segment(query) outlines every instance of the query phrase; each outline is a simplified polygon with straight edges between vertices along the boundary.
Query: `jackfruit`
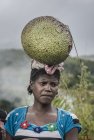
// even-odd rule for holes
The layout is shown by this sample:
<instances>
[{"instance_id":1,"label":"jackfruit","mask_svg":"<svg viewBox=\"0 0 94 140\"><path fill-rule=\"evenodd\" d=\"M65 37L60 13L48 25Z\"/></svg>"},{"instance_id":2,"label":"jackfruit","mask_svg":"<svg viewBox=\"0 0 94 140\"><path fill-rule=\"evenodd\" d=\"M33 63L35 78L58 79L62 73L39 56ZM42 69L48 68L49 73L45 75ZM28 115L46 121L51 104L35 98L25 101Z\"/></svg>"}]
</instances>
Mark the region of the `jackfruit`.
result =
<instances>
[{"instance_id":1,"label":"jackfruit","mask_svg":"<svg viewBox=\"0 0 94 140\"><path fill-rule=\"evenodd\" d=\"M66 59L69 55L70 51L71 51L73 42L72 41L72 37L69 29L68 26L59 21L55 18L51 16L40 16L42 17L38 17L32 20L28 23L26 25L23 29L22 31L21 38L22 45L26 53L33 59L40 62L41 63L49 65L55 65L60 63L66 60Z\"/></svg>"}]
</instances>

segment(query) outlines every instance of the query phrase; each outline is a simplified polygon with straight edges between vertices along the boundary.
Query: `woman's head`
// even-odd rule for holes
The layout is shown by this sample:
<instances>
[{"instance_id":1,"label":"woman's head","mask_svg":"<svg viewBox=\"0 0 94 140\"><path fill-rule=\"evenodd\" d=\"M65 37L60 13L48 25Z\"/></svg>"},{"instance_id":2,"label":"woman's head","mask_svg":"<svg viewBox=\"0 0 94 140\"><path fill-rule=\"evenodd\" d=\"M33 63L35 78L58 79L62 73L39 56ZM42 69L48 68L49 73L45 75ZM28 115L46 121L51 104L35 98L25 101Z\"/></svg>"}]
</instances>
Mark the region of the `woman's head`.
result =
<instances>
[{"instance_id":1,"label":"woman's head","mask_svg":"<svg viewBox=\"0 0 94 140\"><path fill-rule=\"evenodd\" d=\"M52 74L54 75L51 75L47 74L44 68L40 68L40 69L33 68L31 72L30 79L30 84L33 82L34 83L40 76L47 75L50 77L55 77L58 81L59 83L60 77L60 71L58 69ZM28 89L28 93L31 94L32 94L33 91L32 90L30 85L29 85L27 91Z\"/></svg>"},{"instance_id":2,"label":"woman's head","mask_svg":"<svg viewBox=\"0 0 94 140\"><path fill-rule=\"evenodd\" d=\"M52 74L51 75L47 74L44 68L39 68L41 69L32 69L30 79L30 84L28 88L29 95L30 94L34 93L33 94L34 96L34 100L41 103L42 104L50 104L54 98L58 93L58 87L60 78L60 74L59 70L57 70Z\"/></svg>"}]
</instances>

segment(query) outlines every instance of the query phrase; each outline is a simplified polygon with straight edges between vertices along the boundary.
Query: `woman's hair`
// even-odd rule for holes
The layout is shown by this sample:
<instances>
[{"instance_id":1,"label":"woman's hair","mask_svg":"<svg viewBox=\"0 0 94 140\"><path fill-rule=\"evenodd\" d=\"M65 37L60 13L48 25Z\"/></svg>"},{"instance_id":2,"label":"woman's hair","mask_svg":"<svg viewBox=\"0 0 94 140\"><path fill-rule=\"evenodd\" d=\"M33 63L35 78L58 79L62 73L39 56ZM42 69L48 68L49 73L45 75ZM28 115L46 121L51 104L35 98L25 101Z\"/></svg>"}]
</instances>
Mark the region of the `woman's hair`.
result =
<instances>
[{"instance_id":1,"label":"woman's hair","mask_svg":"<svg viewBox=\"0 0 94 140\"><path fill-rule=\"evenodd\" d=\"M3 122L5 122L5 119L7 115L6 111L5 111L1 109L0 110L0 120Z\"/></svg>"},{"instance_id":2,"label":"woman's hair","mask_svg":"<svg viewBox=\"0 0 94 140\"><path fill-rule=\"evenodd\" d=\"M44 68L37 69L35 68L31 70L30 81L31 82L32 80L32 82L36 81L39 77L40 76L44 75L44 74L48 75L45 70ZM53 75L59 80L60 80L60 71L58 70L56 70ZM27 89L28 90L28 94L31 95L32 93L32 89L31 91L30 84Z\"/></svg>"}]
</instances>

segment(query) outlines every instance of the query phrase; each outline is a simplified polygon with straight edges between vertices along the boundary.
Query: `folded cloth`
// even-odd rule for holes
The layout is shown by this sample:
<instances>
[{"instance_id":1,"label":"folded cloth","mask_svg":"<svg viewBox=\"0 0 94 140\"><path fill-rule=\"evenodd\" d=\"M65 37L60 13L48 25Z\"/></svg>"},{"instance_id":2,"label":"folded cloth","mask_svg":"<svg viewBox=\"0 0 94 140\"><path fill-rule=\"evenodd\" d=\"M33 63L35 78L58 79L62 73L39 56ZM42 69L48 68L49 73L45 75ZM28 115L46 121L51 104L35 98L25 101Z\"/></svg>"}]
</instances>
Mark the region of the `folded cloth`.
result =
<instances>
[{"instance_id":1,"label":"folded cloth","mask_svg":"<svg viewBox=\"0 0 94 140\"><path fill-rule=\"evenodd\" d=\"M50 66L45 64L43 64L35 60L32 60L31 67L32 69L36 68L37 69L44 68L47 74L51 75L55 73L54 72L58 69L60 72L64 70L64 66L63 68L64 64L63 62L57 65Z\"/></svg>"}]
</instances>

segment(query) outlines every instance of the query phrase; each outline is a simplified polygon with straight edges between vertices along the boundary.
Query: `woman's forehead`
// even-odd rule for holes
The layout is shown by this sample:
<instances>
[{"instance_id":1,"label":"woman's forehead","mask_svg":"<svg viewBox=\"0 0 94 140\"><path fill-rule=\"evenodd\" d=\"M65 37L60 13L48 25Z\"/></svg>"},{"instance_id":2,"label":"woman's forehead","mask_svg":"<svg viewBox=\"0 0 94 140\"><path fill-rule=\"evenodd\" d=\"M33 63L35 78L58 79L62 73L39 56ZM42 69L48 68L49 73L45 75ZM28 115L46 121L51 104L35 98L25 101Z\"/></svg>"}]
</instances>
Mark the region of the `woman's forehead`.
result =
<instances>
[{"instance_id":1,"label":"woman's forehead","mask_svg":"<svg viewBox=\"0 0 94 140\"><path fill-rule=\"evenodd\" d=\"M47 80L54 81L58 81L58 77L57 79L56 76L52 75L48 75L44 74L45 75L41 75L36 79L39 81L49 81Z\"/></svg>"}]
</instances>

